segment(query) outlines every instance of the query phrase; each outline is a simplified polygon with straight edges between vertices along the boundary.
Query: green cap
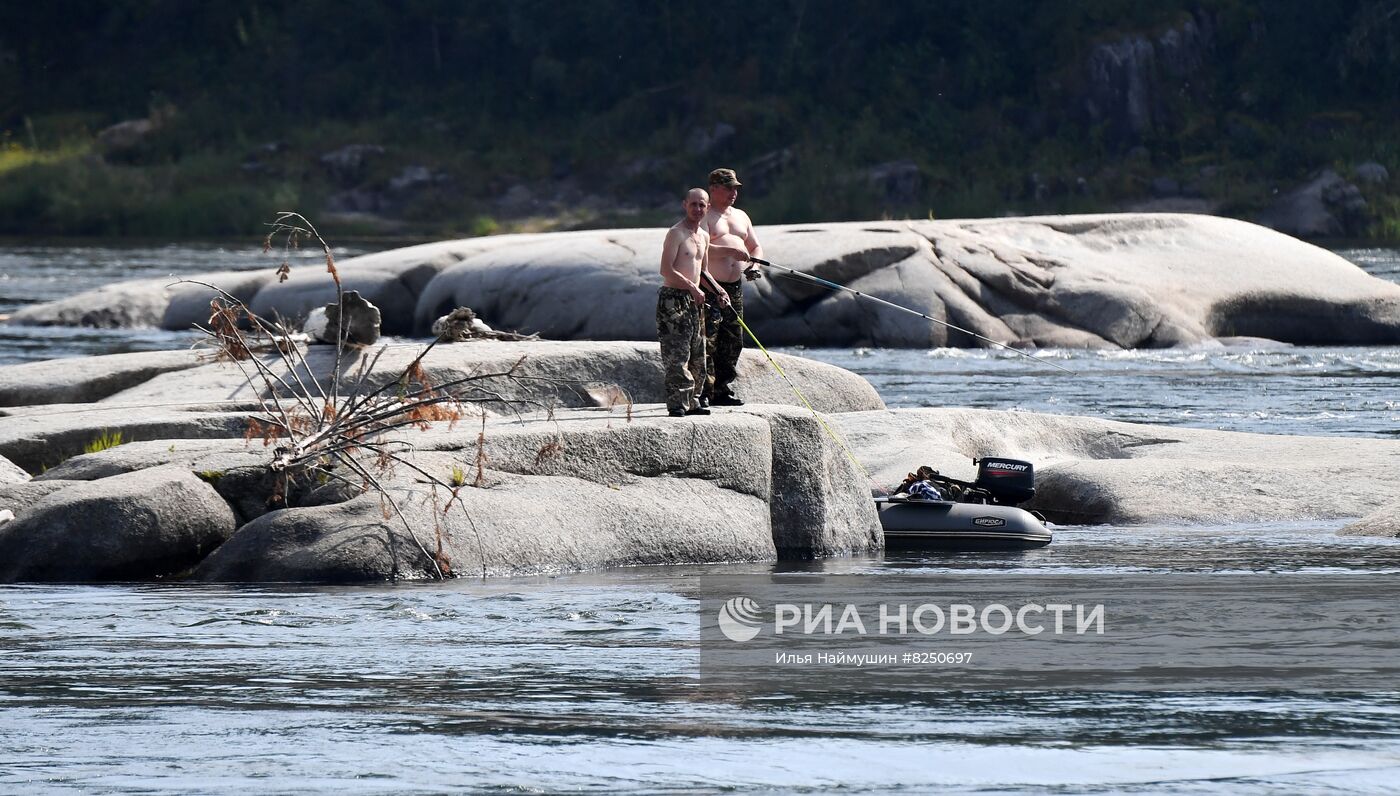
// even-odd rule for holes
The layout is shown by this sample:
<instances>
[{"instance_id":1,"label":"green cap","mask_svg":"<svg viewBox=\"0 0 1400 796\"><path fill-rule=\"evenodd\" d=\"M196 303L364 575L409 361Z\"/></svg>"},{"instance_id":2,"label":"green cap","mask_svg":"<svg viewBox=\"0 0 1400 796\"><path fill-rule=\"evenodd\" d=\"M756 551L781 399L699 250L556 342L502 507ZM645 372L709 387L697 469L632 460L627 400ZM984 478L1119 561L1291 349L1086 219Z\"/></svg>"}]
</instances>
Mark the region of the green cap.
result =
<instances>
[{"instance_id":1,"label":"green cap","mask_svg":"<svg viewBox=\"0 0 1400 796\"><path fill-rule=\"evenodd\" d=\"M727 168L719 168L712 171L709 176L709 184L714 185L724 185L734 187L739 187L743 184L738 180L735 170Z\"/></svg>"}]
</instances>

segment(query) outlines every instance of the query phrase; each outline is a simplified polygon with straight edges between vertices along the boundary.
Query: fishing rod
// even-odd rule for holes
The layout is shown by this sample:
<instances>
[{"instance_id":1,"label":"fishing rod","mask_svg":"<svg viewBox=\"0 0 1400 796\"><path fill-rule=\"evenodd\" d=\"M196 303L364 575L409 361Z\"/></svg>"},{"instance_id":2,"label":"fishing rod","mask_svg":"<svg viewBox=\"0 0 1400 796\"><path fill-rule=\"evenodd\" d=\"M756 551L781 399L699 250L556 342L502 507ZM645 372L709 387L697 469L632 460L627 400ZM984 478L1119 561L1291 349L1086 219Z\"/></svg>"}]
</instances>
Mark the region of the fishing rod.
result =
<instances>
[{"instance_id":1,"label":"fishing rod","mask_svg":"<svg viewBox=\"0 0 1400 796\"><path fill-rule=\"evenodd\" d=\"M813 281L825 287L850 293L855 295L904 312L912 314L1004 349L1073 375L1072 370L1034 355L921 312L816 276L758 258L750 257L749 262L784 271L791 275Z\"/></svg>"}]
</instances>

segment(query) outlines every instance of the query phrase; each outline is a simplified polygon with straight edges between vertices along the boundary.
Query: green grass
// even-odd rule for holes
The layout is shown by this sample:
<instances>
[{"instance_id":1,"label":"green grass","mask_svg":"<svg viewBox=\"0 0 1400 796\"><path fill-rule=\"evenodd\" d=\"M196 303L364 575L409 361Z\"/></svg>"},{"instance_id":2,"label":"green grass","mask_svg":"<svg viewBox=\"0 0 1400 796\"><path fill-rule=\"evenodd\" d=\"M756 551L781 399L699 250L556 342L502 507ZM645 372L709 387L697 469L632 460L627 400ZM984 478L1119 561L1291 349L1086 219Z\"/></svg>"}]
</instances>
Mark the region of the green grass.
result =
<instances>
[{"instance_id":1,"label":"green grass","mask_svg":"<svg viewBox=\"0 0 1400 796\"><path fill-rule=\"evenodd\" d=\"M66 162L85 156L91 152L91 146L87 144L66 144L54 149L31 149L13 141L4 141L0 146L0 176L4 176L17 170L37 166L51 165Z\"/></svg>"},{"instance_id":2,"label":"green grass","mask_svg":"<svg viewBox=\"0 0 1400 796\"><path fill-rule=\"evenodd\" d=\"M125 440L121 431L112 432L104 429L100 435L87 443L83 449L85 454L91 454L96 453L116 447L124 444Z\"/></svg>"}]
</instances>

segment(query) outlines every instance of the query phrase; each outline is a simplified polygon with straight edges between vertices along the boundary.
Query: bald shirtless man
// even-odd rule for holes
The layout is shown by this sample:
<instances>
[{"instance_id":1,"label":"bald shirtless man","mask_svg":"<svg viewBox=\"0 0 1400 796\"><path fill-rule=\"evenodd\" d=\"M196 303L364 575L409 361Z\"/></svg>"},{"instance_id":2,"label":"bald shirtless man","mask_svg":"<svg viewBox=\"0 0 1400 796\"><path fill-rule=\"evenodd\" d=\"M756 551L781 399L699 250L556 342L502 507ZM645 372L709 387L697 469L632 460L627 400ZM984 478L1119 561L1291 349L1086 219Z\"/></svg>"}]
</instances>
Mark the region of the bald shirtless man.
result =
<instances>
[{"instance_id":1,"label":"bald shirtless man","mask_svg":"<svg viewBox=\"0 0 1400 796\"><path fill-rule=\"evenodd\" d=\"M720 168L711 172L709 180L709 208L701 222L713 248L705 269L721 289L714 292L734 311L722 313L720 324L708 324L706 332L709 357L708 378L704 394L705 406L742 406L744 402L733 393L732 385L737 375L736 368L744 344L742 327L739 321L743 311L743 277L755 279L761 276L756 266L749 262L750 258L762 258L762 248L757 239L752 222L746 213L734 206L741 184L732 169Z\"/></svg>"},{"instance_id":2,"label":"bald shirtless man","mask_svg":"<svg viewBox=\"0 0 1400 796\"><path fill-rule=\"evenodd\" d=\"M706 369L703 326L705 295L699 287L710 246L709 236L700 226L708 207L708 198L705 189L693 188L686 194L683 204L685 218L667 231L663 246L660 268L663 284L659 291L656 315L657 329L665 375L664 387L668 412L673 417L711 414L699 404L700 393L706 383Z\"/></svg>"}]
</instances>

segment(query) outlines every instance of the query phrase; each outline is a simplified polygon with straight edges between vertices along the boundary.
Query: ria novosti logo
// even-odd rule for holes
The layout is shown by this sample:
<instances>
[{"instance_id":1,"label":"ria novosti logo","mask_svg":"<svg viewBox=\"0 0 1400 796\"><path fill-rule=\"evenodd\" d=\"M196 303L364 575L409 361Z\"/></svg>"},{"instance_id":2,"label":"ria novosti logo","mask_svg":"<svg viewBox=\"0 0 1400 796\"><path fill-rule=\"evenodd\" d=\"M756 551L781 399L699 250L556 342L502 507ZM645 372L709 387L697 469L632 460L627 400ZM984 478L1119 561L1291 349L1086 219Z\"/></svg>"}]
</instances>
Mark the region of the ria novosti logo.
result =
<instances>
[{"instance_id":1,"label":"ria novosti logo","mask_svg":"<svg viewBox=\"0 0 1400 796\"><path fill-rule=\"evenodd\" d=\"M760 632L762 621L760 606L753 600L742 596L729 599L721 607L718 613L718 626L725 637L734 642L741 643L752 640Z\"/></svg>"},{"instance_id":2,"label":"ria novosti logo","mask_svg":"<svg viewBox=\"0 0 1400 796\"><path fill-rule=\"evenodd\" d=\"M754 599L738 595L725 601L718 610L717 624L723 635L732 642L743 643L757 638L771 615L773 636L921 636L1013 635L1036 636L1046 632L1052 635L1103 635L1106 631L1106 611L1103 603L953 603L943 604L896 601L876 604L852 603L776 603L768 614Z\"/></svg>"}]
</instances>

